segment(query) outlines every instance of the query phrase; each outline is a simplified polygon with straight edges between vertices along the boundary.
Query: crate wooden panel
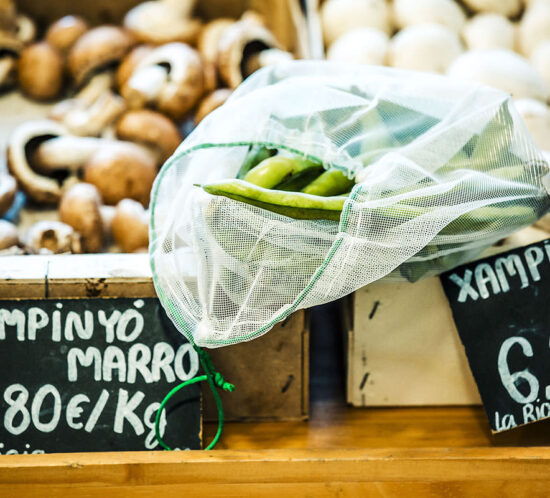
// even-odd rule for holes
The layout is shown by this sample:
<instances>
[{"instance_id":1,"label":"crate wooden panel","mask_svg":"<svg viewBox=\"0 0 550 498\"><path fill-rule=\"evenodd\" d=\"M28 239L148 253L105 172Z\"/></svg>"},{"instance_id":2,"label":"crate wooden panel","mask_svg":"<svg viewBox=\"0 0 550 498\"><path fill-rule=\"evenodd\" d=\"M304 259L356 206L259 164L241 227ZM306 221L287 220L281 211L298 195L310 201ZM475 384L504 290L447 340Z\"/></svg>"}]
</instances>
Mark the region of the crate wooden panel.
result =
<instances>
[{"instance_id":1,"label":"crate wooden panel","mask_svg":"<svg viewBox=\"0 0 550 498\"><path fill-rule=\"evenodd\" d=\"M536 424L497 439L488 432L481 407L431 408L400 408L363 410L340 406L335 400L314 406L311 424L289 422L245 424L231 423L226 425L222 449L209 452L190 451L169 453L159 452L0 456L0 496L21 498L44 496L55 498L81 496L91 497L158 496L160 492L166 498L186 496L239 496L280 497L282 493L291 496L369 496L380 497L425 496L498 497L545 496L550 482L550 450L549 446L525 447L533 444L546 445L550 443L547 423ZM210 438L215 428L209 425L206 432Z\"/></svg>"},{"instance_id":2,"label":"crate wooden panel","mask_svg":"<svg viewBox=\"0 0 550 498\"><path fill-rule=\"evenodd\" d=\"M435 277L413 283L391 283L377 282L357 291L346 303L348 364L347 379L347 400L354 406L459 405L480 404L480 398L452 317L451 311L439 279ZM550 237L548 232L531 227L509 237L502 244L487 251L486 256L539 241Z\"/></svg>"},{"instance_id":3,"label":"crate wooden panel","mask_svg":"<svg viewBox=\"0 0 550 498\"><path fill-rule=\"evenodd\" d=\"M229 380L237 385L235 393L223 393L226 420L284 419L304 420L308 413L308 384L309 380L308 361L308 343L309 331L306 312L302 310L295 313L286 321L277 325L267 334L253 341L228 347L212 350L212 358L217 368ZM110 298L156 297L147 254L98 254L94 255L61 255L11 256L2 257L0 261L0 299ZM205 419L215 418L216 412L209 391L204 389Z\"/></svg>"}]
</instances>

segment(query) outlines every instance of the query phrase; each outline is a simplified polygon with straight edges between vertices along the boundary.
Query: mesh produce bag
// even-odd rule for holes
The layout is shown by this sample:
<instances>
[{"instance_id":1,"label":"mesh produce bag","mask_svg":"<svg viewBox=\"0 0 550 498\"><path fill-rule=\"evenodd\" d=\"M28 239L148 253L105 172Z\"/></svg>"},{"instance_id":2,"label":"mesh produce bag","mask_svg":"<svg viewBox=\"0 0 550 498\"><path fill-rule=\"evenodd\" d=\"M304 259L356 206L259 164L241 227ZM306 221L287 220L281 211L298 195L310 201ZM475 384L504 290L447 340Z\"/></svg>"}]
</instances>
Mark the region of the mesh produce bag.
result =
<instances>
[{"instance_id":1,"label":"mesh produce bag","mask_svg":"<svg viewBox=\"0 0 550 498\"><path fill-rule=\"evenodd\" d=\"M378 67L361 67L314 61L301 61L261 70L246 80L225 105L206 117L162 168L152 191L150 254L156 290L165 308L179 330L200 346L215 347L249 340L263 334L294 311L334 300L383 277L412 281L447 270L479 254L485 248L519 228L531 224L549 209L550 203L544 184L549 166L525 128L507 93L439 76ZM326 169L337 168L357 181L342 209L340 221L295 219L225 197L208 194L199 185L236 176L251 147L259 144L292 155L320 161Z\"/></svg>"}]
</instances>

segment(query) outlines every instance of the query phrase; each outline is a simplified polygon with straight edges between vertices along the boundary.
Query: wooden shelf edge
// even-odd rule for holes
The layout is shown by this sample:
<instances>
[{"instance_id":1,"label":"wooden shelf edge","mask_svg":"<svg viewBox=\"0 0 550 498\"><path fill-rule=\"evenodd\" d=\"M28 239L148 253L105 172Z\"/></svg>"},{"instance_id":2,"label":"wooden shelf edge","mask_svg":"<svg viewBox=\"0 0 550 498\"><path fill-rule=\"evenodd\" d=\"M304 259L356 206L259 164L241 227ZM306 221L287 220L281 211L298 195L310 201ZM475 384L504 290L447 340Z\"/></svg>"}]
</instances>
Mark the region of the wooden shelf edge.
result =
<instances>
[{"instance_id":1,"label":"wooden shelf edge","mask_svg":"<svg viewBox=\"0 0 550 498\"><path fill-rule=\"evenodd\" d=\"M430 448L294 450L234 450L167 452L136 452L0 456L0 494L11 486L21 488L44 485L83 487L152 486L208 483L213 482L229 484L331 482L376 482L395 481L418 482L473 481L550 481L550 448L533 447L529 448L507 447L503 448Z\"/></svg>"}]
</instances>

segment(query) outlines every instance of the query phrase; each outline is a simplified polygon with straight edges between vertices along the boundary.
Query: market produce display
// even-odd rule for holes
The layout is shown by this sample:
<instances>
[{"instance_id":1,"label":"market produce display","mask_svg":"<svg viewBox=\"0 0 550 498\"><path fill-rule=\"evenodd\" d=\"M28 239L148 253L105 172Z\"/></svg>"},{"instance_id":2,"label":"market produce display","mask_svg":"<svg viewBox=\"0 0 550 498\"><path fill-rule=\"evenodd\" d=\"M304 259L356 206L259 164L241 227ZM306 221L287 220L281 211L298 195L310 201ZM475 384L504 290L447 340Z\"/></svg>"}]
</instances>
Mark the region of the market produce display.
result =
<instances>
[{"instance_id":1,"label":"market produce display","mask_svg":"<svg viewBox=\"0 0 550 498\"><path fill-rule=\"evenodd\" d=\"M27 212L36 214L37 226L10 226L9 233L18 232L18 237L5 237L1 254L125 251L146 251L148 243L148 210L151 187L160 167L173 153L192 127L225 102L243 79L264 66L293 58L279 43L259 14L247 10L240 19L220 18L206 22L194 16L195 1L154 0L142 3L128 11L120 25L91 25L81 17L68 15L47 26L35 26L32 20L18 12L13 0L1 0L0 5L0 89L19 91L29 99L53 105L46 119L29 120L11 130L6 153L7 173L0 169L0 216L9 216L5 223L16 222L23 203Z\"/></svg>"},{"instance_id":2,"label":"market produce display","mask_svg":"<svg viewBox=\"0 0 550 498\"><path fill-rule=\"evenodd\" d=\"M215 347L251 339L262 334L293 311L334 300L383 277L412 281L439 273L476 256L505 236L536 221L550 209L550 198L544 185L550 171L548 162L529 136L508 95L495 89L435 75L379 67L303 61L270 67L249 77L218 112L204 119L163 167L154 184L151 197L151 235L150 254L157 293L179 330L201 346Z\"/></svg>"},{"instance_id":3,"label":"market produce display","mask_svg":"<svg viewBox=\"0 0 550 498\"><path fill-rule=\"evenodd\" d=\"M328 60L390 66L400 68L447 74L452 77L486 84L509 93L516 100L528 98L538 100L542 107L537 108L537 115L550 119L550 111L547 104L550 93L550 0L323 0L320 11ZM518 109L539 146L545 150L549 149L550 136L545 126L542 132L532 119L533 106L518 105Z\"/></svg>"}]
</instances>

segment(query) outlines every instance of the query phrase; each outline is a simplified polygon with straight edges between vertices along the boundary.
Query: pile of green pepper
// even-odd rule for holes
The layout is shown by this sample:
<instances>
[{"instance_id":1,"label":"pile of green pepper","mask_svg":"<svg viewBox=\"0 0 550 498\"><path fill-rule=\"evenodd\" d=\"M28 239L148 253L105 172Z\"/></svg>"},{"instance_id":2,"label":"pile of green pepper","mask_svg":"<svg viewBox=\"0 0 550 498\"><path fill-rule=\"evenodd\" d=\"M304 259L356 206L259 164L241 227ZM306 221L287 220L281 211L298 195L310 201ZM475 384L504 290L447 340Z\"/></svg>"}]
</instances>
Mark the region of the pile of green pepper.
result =
<instances>
[{"instance_id":1,"label":"pile of green pepper","mask_svg":"<svg viewBox=\"0 0 550 498\"><path fill-rule=\"evenodd\" d=\"M274 151L260 146L250 151L236 179L225 180L202 186L205 191L214 195L219 195L243 202L296 219L322 219L338 221L346 198L355 183L339 170L324 170L322 164L308 159L283 155L273 155Z\"/></svg>"}]
</instances>

